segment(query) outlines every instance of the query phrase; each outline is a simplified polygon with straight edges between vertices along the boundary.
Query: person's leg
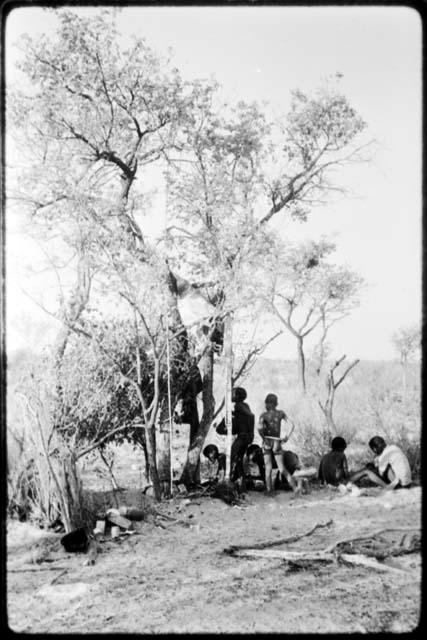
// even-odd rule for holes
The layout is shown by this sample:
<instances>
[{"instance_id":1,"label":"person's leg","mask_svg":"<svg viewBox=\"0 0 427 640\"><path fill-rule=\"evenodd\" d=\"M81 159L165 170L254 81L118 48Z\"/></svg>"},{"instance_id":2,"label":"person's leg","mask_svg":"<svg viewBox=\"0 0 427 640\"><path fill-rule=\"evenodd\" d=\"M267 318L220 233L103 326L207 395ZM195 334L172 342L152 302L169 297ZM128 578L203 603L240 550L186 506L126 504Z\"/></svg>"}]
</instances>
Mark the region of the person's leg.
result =
<instances>
[{"instance_id":1,"label":"person's leg","mask_svg":"<svg viewBox=\"0 0 427 640\"><path fill-rule=\"evenodd\" d=\"M243 476L243 459L247 446L247 439L238 435L232 445L231 452L231 480L235 481Z\"/></svg>"},{"instance_id":2,"label":"person's leg","mask_svg":"<svg viewBox=\"0 0 427 640\"><path fill-rule=\"evenodd\" d=\"M287 482L291 487L294 492L296 490L297 486L293 478L284 465L283 452L279 451L274 454L277 465L282 478L286 478Z\"/></svg>"},{"instance_id":3,"label":"person's leg","mask_svg":"<svg viewBox=\"0 0 427 640\"><path fill-rule=\"evenodd\" d=\"M267 492L272 492L272 453L270 449L268 449L263 452L264 457L265 469L265 483Z\"/></svg>"},{"instance_id":4,"label":"person's leg","mask_svg":"<svg viewBox=\"0 0 427 640\"><path fill-rule=\"evenodd\" d=\"M349 481L353 483L363 478L366 478L376 485L384 488L387 487L387 483L376 473L370 469L365 468L355 473L350 477Z\"/></svg>"}]
</instances>

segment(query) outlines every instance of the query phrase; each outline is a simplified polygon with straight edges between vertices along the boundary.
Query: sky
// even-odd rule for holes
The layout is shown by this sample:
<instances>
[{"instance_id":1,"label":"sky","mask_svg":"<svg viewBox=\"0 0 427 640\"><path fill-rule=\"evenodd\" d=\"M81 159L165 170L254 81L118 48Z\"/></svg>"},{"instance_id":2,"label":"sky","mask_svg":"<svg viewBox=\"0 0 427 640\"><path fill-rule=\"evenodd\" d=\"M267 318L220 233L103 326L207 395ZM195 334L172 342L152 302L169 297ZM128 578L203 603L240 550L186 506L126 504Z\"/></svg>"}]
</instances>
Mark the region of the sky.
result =
<instances>
[{"instance_id":1,"label":"sky","mask_svg":"<svg viewBox=\"0 0 427 640\"><path fill-rule=\"evenodd\" d=\"M368 136L376 141L374 157L370 163L354 167L340 177L351 194L329 205L316 207L305 224L286 222L278 216L273 224L279 233L294 240L315 239L324 234L337 242L336 260L346 264L361 274L367 283L360 307L334 327L330 337L334 355L374 360L387 360L395 357L390 338L395 330L421 321L421 162L422 140L421 117L421 20L414 10L404 7L124 7L118 15L118 26L125 44L132 33L143 38L158 51L165 51L171 46L174 63L186 78L216 77L225 100L267 101L270 113L279 116L288 111L291 89L312 91L337 71L343 74L339 87L368 125ZM8 208L6 213L7 289L7 347L9 351L24 347L36 348L53 337L52 322L32 299L56 284L48 274L31 275L28 270L37 263L40 249L27 237L13 208ZM6 87L20 79L14 68L18 53L13 45L21 34L54 34L55 16L35 7L14 9L7 19L5 33ZM295 346L290 335L272 343L263 355L291 359L295 357ZM91 7L78 10L91 14L101 10Z\"/></svg>"}]
</instances>

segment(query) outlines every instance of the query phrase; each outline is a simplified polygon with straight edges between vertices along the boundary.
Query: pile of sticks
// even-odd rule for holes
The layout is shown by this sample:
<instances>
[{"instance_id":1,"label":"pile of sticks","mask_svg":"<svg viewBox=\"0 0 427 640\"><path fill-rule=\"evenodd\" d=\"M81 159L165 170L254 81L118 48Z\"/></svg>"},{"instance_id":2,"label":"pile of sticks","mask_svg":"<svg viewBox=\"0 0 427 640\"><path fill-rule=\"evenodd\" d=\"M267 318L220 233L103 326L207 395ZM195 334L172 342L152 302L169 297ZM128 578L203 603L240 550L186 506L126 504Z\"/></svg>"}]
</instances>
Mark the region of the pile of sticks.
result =
<instances>
[{"instance_id":1,"label":"pile of sticks","mask_svg":"<svg viewBox=\"0 0 427 640\"><path fill-rule=\"evenodd\" d=\"M313 550L303 550L273 549L272 547L295 542L314 533L317 529L328 527L334 522L330 520L324 523L317 524L307 532L286 538L249 545L234 545L224 549L223 553L236 557L242 557L280 559L286 562L307 566L307 563L325 563L342 562L354 565L359 565L385 572L407 573L405 570L381 563L385 558L419 551L421 544L419 532L414 534L418 527L399 527L383 529L365 534L339 540L323 549ZM389 532L403 532L404 534L398 543L391 545L385 541L388 546L381 545L379 549L375 547L375 540L384 540L383 535ZM363 548L364 553L358 553L360 544L364 542L369 542L369 549Z\"/></svg>"}]
</instances>

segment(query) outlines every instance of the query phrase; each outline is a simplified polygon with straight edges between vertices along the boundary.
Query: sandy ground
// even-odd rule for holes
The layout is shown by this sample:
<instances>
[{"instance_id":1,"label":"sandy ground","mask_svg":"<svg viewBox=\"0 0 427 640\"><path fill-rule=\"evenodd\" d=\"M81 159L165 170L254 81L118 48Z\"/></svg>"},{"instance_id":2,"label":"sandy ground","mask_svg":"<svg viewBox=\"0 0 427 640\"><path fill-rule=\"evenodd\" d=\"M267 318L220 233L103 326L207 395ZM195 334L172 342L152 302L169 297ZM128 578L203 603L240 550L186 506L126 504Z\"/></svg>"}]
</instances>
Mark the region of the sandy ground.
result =
<instances>
[{"instance_id":1,"label":"sandy ground","mask_svg":"<svg viewBox=\"0 0 427 640\"><path fill-rule=\"evenodd\" d=\"M206 498L189 501L175 498L156 507L162 512L186 521L191 527L176 524L165 530L148 521L135 523L135 534L114 540L104 537L95 566L84 566L85 554L66 553L59 543L60 535L48 534L15 520L8 524L8 550L7 603L9 627L17 632L38 633L193 633L197 632L230 633L279 632L283 633L374 632L407 632L417 628L420 612L421 560L417 552L392 560L405 571L381 573L376 570L339 564L327 564L298 568L277 559L230 557L222 552L228 545L256 543L306 532L317 523L333 522L327 527L318 529L310 536L280 548L299 550L324 548L339 539L387 527L420 526L421 488L386 494L374 488L369 496L343 496L329 489L315 490L308 496L295 497L289 492L279 492L272 498L256 492L248 493L242 507L231 507L219 500ZM141 494L122 492L121 504L137 504Z\"/></svg>"}]
</instances>

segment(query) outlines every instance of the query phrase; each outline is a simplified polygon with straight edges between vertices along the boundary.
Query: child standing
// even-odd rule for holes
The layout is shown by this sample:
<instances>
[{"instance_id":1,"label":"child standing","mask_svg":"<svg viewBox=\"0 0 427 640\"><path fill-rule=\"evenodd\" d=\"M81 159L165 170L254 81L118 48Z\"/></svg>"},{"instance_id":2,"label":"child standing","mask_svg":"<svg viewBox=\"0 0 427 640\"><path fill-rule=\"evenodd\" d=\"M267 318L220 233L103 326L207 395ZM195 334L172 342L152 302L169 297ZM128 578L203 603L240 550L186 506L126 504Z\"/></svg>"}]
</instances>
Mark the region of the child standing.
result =
<instances>
[{"instance_id":1,"label":"child standing","mask_svg":"<svg viewBox=\"0 0 427 640\"><path fill-rule=\"evenodd\" d=\"M297 488L289 472L284 465L284 459L282 447L282 443L289 439L290 433L281 438L281 421L288 422L288 418L283 410L277 409L278 399L276 395L271 393L266 396L265 403L266 411L262 413L259 419L259 423L258 430L261 436L263 443L263 452L265 464L265 472L266 488L268 493L272 493L272 480L273 456L275 458L280 475L285 478L293 490Z\"/></svg>"}]
</instances>

